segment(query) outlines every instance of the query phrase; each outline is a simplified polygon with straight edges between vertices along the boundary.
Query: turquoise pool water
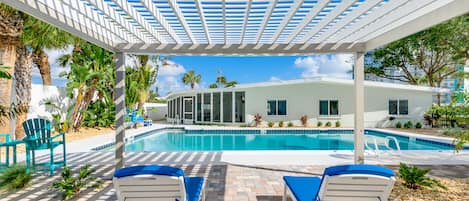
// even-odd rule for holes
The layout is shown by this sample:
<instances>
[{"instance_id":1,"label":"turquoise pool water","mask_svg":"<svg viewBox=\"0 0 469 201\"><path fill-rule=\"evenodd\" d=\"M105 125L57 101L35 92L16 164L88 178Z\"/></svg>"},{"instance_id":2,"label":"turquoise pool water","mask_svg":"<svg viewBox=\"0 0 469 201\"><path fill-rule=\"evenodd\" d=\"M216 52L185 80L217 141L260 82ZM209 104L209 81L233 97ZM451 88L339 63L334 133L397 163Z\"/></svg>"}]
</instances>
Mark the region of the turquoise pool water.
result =
<instances>
[{"instance_id":1,"label":"turquoise pool water","mask_svg":"<svg viewBox=\"0 0 469 201\"><path fill-rule=\"evenodd\" d=\"M262 133L258 130L202 130L198 131L190 130L163 130L145 134L127 142L125 146L125 151L211 151L234 150L353 150L353 131L349 130L267 130ZM373 139L376 139L380 150L396 149L396 144L391 140L384 138L387 136L394 136L399 143L401 150L450 150L454 148L451 144L412 138L386 133L374 131L366 131L366 135L372 140L367 140L369 147L374 147ZM386 141L388 141L388 147L384 146ZM108 146L107 149L112 149L112 146Z\"/></svg>"}]
</instances>

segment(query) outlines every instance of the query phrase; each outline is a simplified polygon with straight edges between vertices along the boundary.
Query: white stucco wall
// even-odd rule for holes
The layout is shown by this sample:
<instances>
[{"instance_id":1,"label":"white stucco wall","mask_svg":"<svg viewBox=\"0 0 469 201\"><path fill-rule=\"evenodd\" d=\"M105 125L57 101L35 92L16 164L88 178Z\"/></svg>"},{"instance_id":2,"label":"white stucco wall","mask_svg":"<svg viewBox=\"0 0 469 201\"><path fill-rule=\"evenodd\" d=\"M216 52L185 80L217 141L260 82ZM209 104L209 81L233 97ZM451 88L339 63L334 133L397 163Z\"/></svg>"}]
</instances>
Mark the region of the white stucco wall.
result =
<instances>
[{"instance_id":1,"label":"white stucco wall","mask_svg":"<svg viewBox=\"0 0 469 201\"><path fill-rule=\"evenodd\" d=\"M349 80L325 79L315 80L297 80L275 83L260 83L240 85L234 88L214 89L204 89L184 91L169 95L168 99L175 98L181 96L194 96L198 93L227 92L245 91L245 98L246 124L251 125L254 123L254 117L258 112L262 117L264 126L270 121L275 122L284 121L285 126L290 121L297 125L301 125L300 116L307 115L309 118L308 124L314 126L320 121L324 124L330 121L334 127L336 121L340 121L342 127L354 127L354 94L353 81ZM415 86L391 84L387 83L365 82L365 127L387 127L394 126L399 120L403 125L406 121L419 122L423 123L423 116L428 109L432 104L432 96L437 89ZM388 113L388 106L389 100L398 100L400 99L408 100L408 115L392 115L396 118L392 122ZM339 115L335 116L319 116L319 100L339 100ZM281 116L271 116L267 115L267 100L287 100L287 115Z\"/></svg>"},{"instance_id":2,"label":"white stucco wall","mask_svg":"<svg viewBox=\"0 0 469 201\"><path fill-rule=\"evenodd\" d=\"M353 86L347 85L315 84L300 84L296 85L289 85L270 87L263 87L246 89L246 105L247 123L252 122L255 114L259 113L264 121L270 121L274 122L283 121L293 121L294 124L299 125L301 116L306 115L310 118L307 124L316 126L317 121L321 121L323 125L329 120L334 127L336 121L340 121L342 127L353 127L354 101L354 95ZM424 113L432 104L432 92L412 91L396 89L365 87L365 127L387 127L393 125L398 121L404 122L405 121L422 122ZM399 116L392 122L389 121L388 108L388 101L391 99L408 99L409 108L409 114ZM267 115L267 100L274 100L276 99L287 100L287 115L283 116L271 116ZM339 100L339 116L319 116L319 100Z\"/></svg>"},{"instance_id":3,"label":"white stucco wall","mask_svg":"<svg viewBox=\"0 0 469 201\"><path fill-rule=\"evenodd\" d=\"M165 118L166 118L167 112L167 104L157 103L145 103L144 106L147 117L153 120L161 120Z\"/></svg>"},{"instance_id":4,"label":"white stucco wall","mask_svg":"<svg viewBox=\"0 0 469 201\"><path fill-rule=\"evenodd\" d=\"M53 113L59 112L59 111L51 107L46 106L45 103L48 101L50 101L59 107L60 109L60 113L64 115L69 107L69 106L73 104L73 100L72 100L66 96L66 92L65 88L61 87L53 86L45 86L41 84L32 84L31 93L31 98L30 107L28 113L28 118L45 118L51 120Z\"/></svg>"}]
</instances>

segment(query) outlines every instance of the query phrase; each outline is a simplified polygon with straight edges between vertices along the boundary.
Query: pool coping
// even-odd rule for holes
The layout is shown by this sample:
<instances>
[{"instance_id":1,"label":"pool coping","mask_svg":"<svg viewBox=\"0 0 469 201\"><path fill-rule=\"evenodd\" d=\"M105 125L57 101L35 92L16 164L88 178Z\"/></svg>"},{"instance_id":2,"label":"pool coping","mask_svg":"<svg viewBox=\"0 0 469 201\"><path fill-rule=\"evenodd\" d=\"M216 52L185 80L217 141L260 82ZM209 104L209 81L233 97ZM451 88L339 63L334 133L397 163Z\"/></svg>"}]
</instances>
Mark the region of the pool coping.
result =
<instances>
[{"instance_id":1,"label":"pool coping","mask_svg":"<svg viewBox=\"0 0 469 201\"><path fill-rule=\"evenodd\" d=\"M263 130L268 131L279 131L286 130L290 131L294 130L303 131L328 131L332 130L339 131L345 131L345 130L353 132L353 128L344 127L338 128L331 127L329 128L306 128L302 127L284 128L264 128L242 127L209 126L189 125L168 125L162 124L156 128L152 129L146 129L139 132L134 132L130 134L124 138L124 143L135 140L135 138L140 138L159 132L166 130L198 131L209 130L219 130L234 131L238 130L243 131L258 131L262 133ZM405 132L384 129L376 128L366 128L365 131L376 131L385 133L389 135L394 136L406 137L410 139L414 138L415 140L445 146L454 147L453 138L436 136L431 136L420 134ZM101 145L95 146L90 149L92 151L104 151L102 150L115 145L115 141L105 143L101 143ZM242 152L251 151L255 152L258 151L280 151L278 150L241 150ZM469 150L469 144L466 144L461 151ZM320 151L318 150L296 150L299 151ZM426 151L442 151L440 150L423 150ZM401 150L404 151L419 151L417 150ZM224 150L219 150L218 151L226 152ZM284 151L292 151L290 150L281 150ZM231 150L226 150L227 151L233 151ZM335 151L333 150L327 150L330 151Z\"/></svg>"}]
</instances>

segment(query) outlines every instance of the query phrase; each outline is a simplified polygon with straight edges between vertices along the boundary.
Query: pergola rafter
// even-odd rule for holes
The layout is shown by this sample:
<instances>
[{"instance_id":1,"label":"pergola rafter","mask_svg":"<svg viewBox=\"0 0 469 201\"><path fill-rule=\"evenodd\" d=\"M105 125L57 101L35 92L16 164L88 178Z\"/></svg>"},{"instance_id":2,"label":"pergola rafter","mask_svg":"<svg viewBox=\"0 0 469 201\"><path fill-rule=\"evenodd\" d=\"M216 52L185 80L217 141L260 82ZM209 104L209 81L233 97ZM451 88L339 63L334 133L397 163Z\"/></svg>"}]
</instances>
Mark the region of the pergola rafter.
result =
<instances>
[{"instance_id":1,"label":"pergola rafter","mask_svg":"<svg viewBox=\"0 0 469 201\"><path fill-rule=\"evenodd\" d=\"M201 3L201 0L194 0L196 1L196 5L202 26L204 30L204 33L206 37L208 44L212 44L212 39L211 41L210 33L208 29L207 23L205 19L204 10Z\"/></svg>"},{"instance_id":2,"label":"pergola rafter","mask_svg":"<svg viewBox=\"0 0 469 201\"><path fill-rule=\"evenodd\" d=\"M287 13L280 24L277 28L276 33L275 31L274 35L270 41L273 43L278 40L278 39L284 30L287 25L295 14L300 8L303 2L304 1L295 1L294 3L289 9Z\"/></svg>"},{"instance_id":3,"label":"pergola rafter","mask_svg":"<svg viewBox=\"0 0 469 201\"><path fill-rule=\"evenodd\" d=\"M186 21L184 16L180 8L178 3L175 1L168 1L169 4L179 21L188 37L191 41L193 44L197 44L197 42L191 31L189 26Z\"/></svg>"},{"instance_id":4,"label":"pergola rafter","mask_svg":"<svg viewBox=\"0 0 469 201\"><path fill-rule=\"evenodd\" d=\"M149 13L151 13L154 19L158 21L158 22L170 36L176 43L182 43L179 37L172 28L161 13L156 7L152 1L153 0L141 0L142 4L143 5L145 9L147 9Z\"/></svg>"},{"instance_id":5,"label":"pergola rafter","mask_svg":"<svg viewBox=\"0 0 469 201\"><path fill-rule=\"evenodd\" d=\"M269 4L266 10L266 12L264 16L261 24L258 30L255 41L256 41L255 43L257 44L264 33L266 27L273 11L275 8L278 1L279 0L272 0Z\"/></svg>"}]
</instances>

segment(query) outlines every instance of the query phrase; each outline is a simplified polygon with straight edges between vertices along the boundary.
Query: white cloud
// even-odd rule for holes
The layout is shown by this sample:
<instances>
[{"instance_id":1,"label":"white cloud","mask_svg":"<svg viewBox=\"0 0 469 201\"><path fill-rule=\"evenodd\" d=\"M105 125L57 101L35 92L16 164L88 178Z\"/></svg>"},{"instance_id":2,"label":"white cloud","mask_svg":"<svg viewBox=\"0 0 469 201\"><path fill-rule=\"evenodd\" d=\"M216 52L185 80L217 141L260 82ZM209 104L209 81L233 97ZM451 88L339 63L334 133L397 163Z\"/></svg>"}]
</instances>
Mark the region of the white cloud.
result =
<instances>
[{"instance_id":1,"label":"white cloud","mask_svg":"<svg viewBox=\"0 0 469 201\"><path fill-rule=\"evenodd\" d=\"M182 76L186 71L186 69L181 65L171 62L173 65L161 67L159 68L157 85L159 94L163 96L170 92L179 91L177 90L187 89L187 86L184 85L181 80ZM196 87L198 88L198 84Z\"/></svg>"},{"instance_id":2,"label":"white cloud","mask_svg":"<svg viewBox=\"0 0 469 201\"><path fill-rule=\"evenodd\" d=\"M280 81L281 79L280 78L275 76L271 76L269 80L272 81Z\"/></svg>"},{"instance_id":3,"label":"white cloud","mask_svg":"<svg viewBox=\"0 0 469 201\"><path fill-rule=\"evenodd\" d=\"M327 76L343 78L351 78L351 74L347 73L348 71L352 69L352 55L346 54L338 54L334 55L317 55L297 58L294 63L297 68L304 69L301 75L303 78L321 76Z\"/></svg>"}]
</instances>

